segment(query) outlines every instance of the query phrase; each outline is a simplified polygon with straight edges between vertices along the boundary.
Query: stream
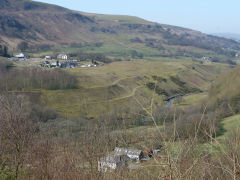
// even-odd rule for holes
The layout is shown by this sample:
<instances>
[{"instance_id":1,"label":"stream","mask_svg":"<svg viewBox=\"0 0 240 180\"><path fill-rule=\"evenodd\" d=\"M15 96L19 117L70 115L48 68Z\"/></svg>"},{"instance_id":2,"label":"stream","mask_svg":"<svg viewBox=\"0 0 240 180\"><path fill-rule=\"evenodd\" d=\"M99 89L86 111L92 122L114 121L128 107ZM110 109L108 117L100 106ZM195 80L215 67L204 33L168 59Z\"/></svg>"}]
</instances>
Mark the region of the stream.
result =
<instances>
[{"instance_id":1,"label":"stream","mask_svg":"<svg viewBox=\"0 0 240 180\"><path fill-rule=\"evenodd\" d=\"M181 94L177 95L176 95L169 98L164 101L167 101L167 103L165 107L169 108L173 106L175 100L180 97L185 97L189 95L190 94L184 94L186 95ZM206 94L204 93L208 93L208 91L204 91L200 93Z\"/></svg>"}]
</instances>

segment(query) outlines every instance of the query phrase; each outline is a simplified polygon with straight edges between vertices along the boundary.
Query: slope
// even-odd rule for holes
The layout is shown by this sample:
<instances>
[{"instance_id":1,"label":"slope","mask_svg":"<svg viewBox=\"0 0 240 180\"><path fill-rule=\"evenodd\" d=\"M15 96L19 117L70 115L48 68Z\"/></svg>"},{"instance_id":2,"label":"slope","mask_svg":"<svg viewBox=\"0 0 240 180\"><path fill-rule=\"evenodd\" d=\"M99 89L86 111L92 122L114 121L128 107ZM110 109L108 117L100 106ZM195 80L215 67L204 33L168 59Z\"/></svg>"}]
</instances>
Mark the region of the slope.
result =
<instances>
[{"instance_id":1,"label":"slope","mask_svg":"<svg viewBox=\"0 0 240 180\"><path fill-rule=\"evenodd\" d=\"M233 106L238 109L238 103L240 96L240 91L239 93L240 85L240 66L237 66L232 70L220 76L212 86L210 90L209 95L210 101L214 104L220 104L224 102L231 104Z\"/></svg>"},{"instance_id":2,"label":"slope","mask_svg":"<svg viewBox=\"0 0 240 180\"><path fill-rule=\"evenodd\" d=\"M148 107L153 97L156 105L162 105L164 104L163 100L168 96L175 95L180 92L184 93L205 91L218 74L229 69L229 67L225 65L204 65L185 63L164 63L142 62L116 62L100 67L89 69L74 69L69 71L78 78L80 88L73 90L41 91L41 103L46 106L57 110L61 115L69 117L80 117L97 118L104 114L111 114L113 111L117 113L121 111L135 112L140 110L141 106ZM148 83L156 83L158 87L163 91L160 92L148 87ZM177 77L181 82L181 84L176 81L173 77ZM164 82L159 82L160 78L165 79Z\"/></svg>"},{"instance_id":3,"label":"slope","mask_svg":"<svg viewBox=\"0 0 240 180\"><path fill-rule=\"evenodd\" d=\"M27 42L29 52L42 51L51 49L51 51L64 51L70 53L82 51L87 52L96 52L105 53L110 56L117 56L132 55L136 57L149 56L183 56L200 58L204 55L212 56L218 54L224 54L232 58L235 54L234 52L240 49L240 44L232 40L217 37L204 34L200 32L179 27L160 24L151 22L135 17L92 14L74 11L53 5L26 0L1 0L0 17L0 43L8 45L9 49L14 53L18 44L22 42Z\"/></svg>"}]
</instances>

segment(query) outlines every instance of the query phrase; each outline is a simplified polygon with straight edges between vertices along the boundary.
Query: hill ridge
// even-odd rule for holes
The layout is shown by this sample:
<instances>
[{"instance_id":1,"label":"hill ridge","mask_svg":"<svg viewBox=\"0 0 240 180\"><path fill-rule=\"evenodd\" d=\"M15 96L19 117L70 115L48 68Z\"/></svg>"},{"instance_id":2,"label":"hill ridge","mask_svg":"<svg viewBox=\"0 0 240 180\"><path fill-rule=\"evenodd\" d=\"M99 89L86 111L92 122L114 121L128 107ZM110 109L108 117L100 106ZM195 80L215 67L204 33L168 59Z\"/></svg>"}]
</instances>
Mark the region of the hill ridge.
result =
<instances>
[{"instance_id":1,"label":"hill ridge","mask_svg":"<svg viewBox=\"0 0 240 180\"><path fill-rule=\"evenodd\" d=\"M204 56L195 49L201 49L206 55L208 50L214 53L228 54L233 55L224 51L233 51L240 50L240 43L235 41L202 33L197 31L180 27L156 23L132 16L126 16L95 14L77 11L73 11L59 6L33 1L1 0L2 5L0 9L0 44L4 44L11 48L16 49L21 42L28 42L30 51L34 50L37 51L45 49L47 50L57 46L63 47L68 46L76 48L81 48L85 46L92 47L98 50L102 48L109 54L116 54L116 51L121 51L121 55L134 53L138 56L142 52L154 56L161 54L163 56L169 56L169 53L175 56L188 56L199 57ZM126 45L126 47L120 47L119 43ZM111 50L112 46L116 49ZM132 51L137 51L137 54Z\"/></svg>"}]
</instances>

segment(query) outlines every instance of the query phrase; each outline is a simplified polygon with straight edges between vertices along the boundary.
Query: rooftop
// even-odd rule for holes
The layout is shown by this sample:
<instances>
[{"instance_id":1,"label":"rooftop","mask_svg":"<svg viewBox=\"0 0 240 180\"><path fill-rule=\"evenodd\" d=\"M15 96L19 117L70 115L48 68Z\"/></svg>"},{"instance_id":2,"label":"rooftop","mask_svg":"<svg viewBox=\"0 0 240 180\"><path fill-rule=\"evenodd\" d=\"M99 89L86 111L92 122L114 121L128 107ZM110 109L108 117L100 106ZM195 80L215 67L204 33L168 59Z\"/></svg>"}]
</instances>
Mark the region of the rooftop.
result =
<instances>
[{"instance_id":1,"label":"rooftop","mask_svg":"<svg viewBox=\"0 0 240 180\"><path fill-rule=\"evenodd\" d=\"M118 148L116 147L114 151L115 155L140 155L142 151L140 150L128 149L122 148Z\"/></svg>"}]
</instances>

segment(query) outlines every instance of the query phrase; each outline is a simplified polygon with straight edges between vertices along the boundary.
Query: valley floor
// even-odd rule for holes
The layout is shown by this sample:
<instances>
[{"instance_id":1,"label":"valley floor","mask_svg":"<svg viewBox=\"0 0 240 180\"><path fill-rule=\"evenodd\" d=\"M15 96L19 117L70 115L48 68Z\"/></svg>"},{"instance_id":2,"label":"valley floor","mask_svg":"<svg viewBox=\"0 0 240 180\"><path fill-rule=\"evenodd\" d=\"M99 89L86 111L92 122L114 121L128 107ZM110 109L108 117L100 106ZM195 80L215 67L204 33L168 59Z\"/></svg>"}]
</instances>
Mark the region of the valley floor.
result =
<instances>
[{"instance_id":1,"label":"valley floor","mask_svg":"<svg viewBox=\"0 0 240 180\"><path fill-rule=\"evenodd\" d=\"M162 94L155 93L153 89L149 89L147 86L148 83L158 83L159 89L164 92L170 93L176 91L176 93L180 92L186 94L185 89L193 88L198 89L201 91L206 91L211 84L211 81L215 79L220 73L226 71L229 66L220 64L210 65L202 65L190 63L175 63L168 62L164 63L150 62L143 62L117 62L94 68L80 68L65 70L77 77L79 83L77 89L71 90L47 90L41 91L41 103L50 108L56 109L61 114L68 117L76 117L80 116L91 117L97 117L101 114L107 112L111 112L117 109L125 109L139 106L139 103L144 106L148 105L153 97L156 103L156 104L163 105L163 101L166 97ZM185 97L183 103L189 103L186 101L192 101L190 98L196 99L201 97L202 95ZM172 82L171 77L178 77L180 82ZM186 84L183 88L181 84ZM160 82L162 78L164 82ZM137 98L139 102L135 102Z\"/></svg>"}]
</instances>

